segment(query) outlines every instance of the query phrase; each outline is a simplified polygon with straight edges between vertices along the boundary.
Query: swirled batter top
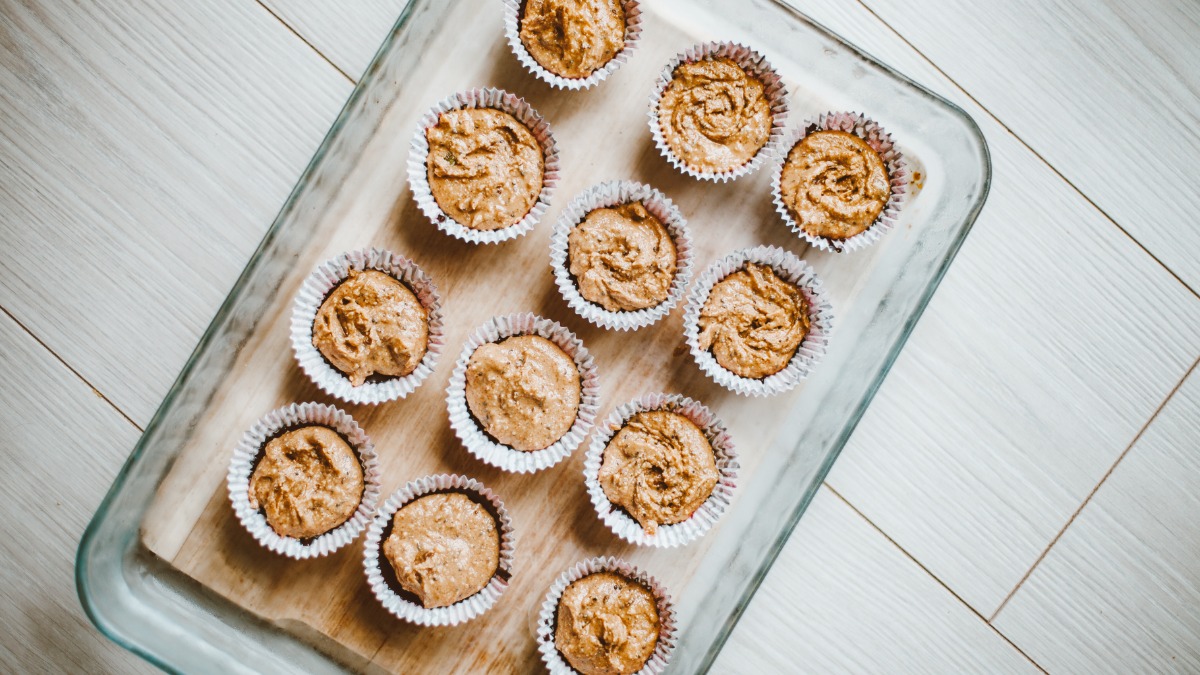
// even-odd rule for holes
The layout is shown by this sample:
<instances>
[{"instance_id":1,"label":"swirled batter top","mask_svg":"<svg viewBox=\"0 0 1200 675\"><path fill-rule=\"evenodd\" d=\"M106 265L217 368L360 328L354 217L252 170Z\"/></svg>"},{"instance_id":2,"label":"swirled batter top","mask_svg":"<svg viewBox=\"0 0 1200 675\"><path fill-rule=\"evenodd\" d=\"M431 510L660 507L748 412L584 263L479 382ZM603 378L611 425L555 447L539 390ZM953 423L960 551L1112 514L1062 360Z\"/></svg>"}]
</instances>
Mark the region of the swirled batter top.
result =
<instances>
[{"instance_id":1,"label":"swirled batter top","mask_svg":"<svg viewBox=\"0 0 1200 675\"><path fill-rule=\"evenodd\" d=\"M791 149L783 165L780 184L783 201L799 226L814 236L838 239L853 237L869 228L881 214L891 195L889 178L883 158L865 141L856 135L841 131L817 131L806 136Z\"/></svg>"},{"instance_id":2,"label":"swirled batter top","mask_svg":"<svg viewBox=\"0 0 1200 675\"><path fill-rule=\"evenodd\" d=\"M659 122L664 140L676 156L692 169L704 172L723 172L735 170L750 161L768 142L772 125L772 113L763 82L746 71L731 59L718 57L678 65L659 102Z\"/></svg>"},{"instance_id":3,"label":"swirled batter top","mask_svg":"<svg viewBox=\"0 0 1200 675\"><path fill-rule=\"evenodd\" d=\"M606 496L612 503L621 507L640 523L649 535L653 536L660 524L678 523L688 519L710 496L719 477L713 448L699 427L686 417L675 412L657 410L637 413L616 433L605 448L599 473L599 480Z\"/></svg>"},{"instance_id":4,"label":"swirled batter top","mask_svg":"<svg viewBox=\"0 0 1200 675\"><path fill-rule=\"evenodd\" d=\"M676 270L676 246L667 229L639 201L611 208L594 209L568 236L568 256L570 273L575 277L580 295L610 311L633 311L656 306L668 298Z\"/></svg>"},{"instance_id":5,"label":"swirled batter top","mask_svg":"<svg viewBox=\"0 0 1200 675\"><path fill-rule=\"evenodd\" d=\"M383 544L383 553L391 565L402 588L418 597L424 607L432 608L452 605L477 593L486 587L498 569L500 540L496 520L485 508L462 493L437 493L421 497L401 507L393 517L391 533Z\"/></svg>"},{"instance_id":6,"label":"swirled batter top","mask_svg":"<svg viewBox=\"0 0 1200 675\"><path fill-rule=\"evenodd\" d=\"M584 675L630 675L639 671L654 653L660 634L660 619L653 593L642 584L615 573L598 571L567 585L558 603L555 633L555 646L573 668Z\"/></svg>"},{"instance_id":7,"label":"swirled batter top","mask_svg":"<svg viewBox=\"0 0 1200 675\"><path fill-rule=\"evenodd\" d=\"M625 46L626 18L622 0L527 0L523 3L519 34L522 42L532 57L547 70L562 77L574 79L586 78L613 59Z\"/></svg>"},{"instance_id":8,"label":"swirled batter top","mask_svg":"<svg viewBox=\"0 0 1200 675\"><path fill-rule=\"evenodd\" d=\"M500 443L522 451L541 450L558 441L574 425L581 398L581 376L572 358L550 340L536 335L522 335L482 345L472 354L467 365L465 391L469 410L487 433Z\"/></svg>"},{"instance_id":9,"label":"swirled batter top","mask_svg":"<svg viewBox=\"0 0 1200 675\"><path fill-rule=\"evenodd\" d=\"M699 321L699 346L710 351L722 367L742 377L756 379L766 377L784 369L792 359L809 329L808 304L800 289L778 277L770 266L748 263L744 269L737 271L715 284L701 310Z\"/></svg>"},{"instance_id":10,"label":"swirled batter top","mask_svg":"<svg viewBox=\"0 0 1200 675\"><path fill-rule=\"evenodd\" d=\"M428 312L409 287L387 274L374 270L351 270L350 275L331 292L318 309L313 326L313 344L332 365L347 376L354 386L361 386L370 375L405 376L414 371L426 354L428 339Z\"/></svg>"},{"instance_id":11,"label":"swirled batter top","mask_svg":"<svg viewBox=\"0 0 1200 675\"><path fill-rule=\"evenodd\" d=\"M439 207L455 221L468 228L487 231L505 228L520 222L536 203L543 186L544 158L542 147L529 128L507 112L488 108L450 110L441 114L436 125L426 130L428 143L427 174L431 192Z\"/></svg>"},{"instance_id":12,"label":"swirled batter top","mask_svg":"<svg viewBox=\"0 0 1200 675\"><path fill-rule=\"evenodd\" d=\"M348 520L358 509L364 490L363 470L357 454L337 432L325 426L307 426L284 433L267 443L249 481L249 503L251 508L263 510L266 520L273 530L282 536L303 539L316 537L337 528Z\"/></svg>"}]
</instances>

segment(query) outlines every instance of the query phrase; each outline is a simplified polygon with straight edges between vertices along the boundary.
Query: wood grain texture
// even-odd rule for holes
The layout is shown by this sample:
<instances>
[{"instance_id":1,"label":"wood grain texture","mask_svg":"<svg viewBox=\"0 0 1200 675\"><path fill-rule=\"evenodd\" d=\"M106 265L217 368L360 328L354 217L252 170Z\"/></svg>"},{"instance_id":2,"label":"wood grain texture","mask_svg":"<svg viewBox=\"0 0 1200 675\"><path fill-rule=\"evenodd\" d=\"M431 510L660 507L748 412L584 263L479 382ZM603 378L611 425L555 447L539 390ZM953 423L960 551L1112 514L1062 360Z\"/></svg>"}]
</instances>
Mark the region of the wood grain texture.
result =
<instances>
[{"instance_id":1,"label":"wood grain texture","mask_svg":"<svg viewBox=\"0 0 1200 675\"><path fill-rule=\"evenodd\" d=\"M829 489L823 488L813 501L713 667L714 673L865 673L940 672L1037 673L1039 668L932 578Z\"/></svg>"},{"instance_id":2,"label":"wood grain texture","mask_svg":"<svg viewBox=\"0 0 1200 675\"><path fill-rule=\"evenodd\" d=\"M824 1L805 6L815 18L871 52L890 54L893 65L963 106L982 126L993 156L993 187L983 214L830 476L831 486L985 617L993 613L1176 384L1200 352L1200 302L996 122L910 50L878 20L867 20L844 4Z\"/></svg>"},{"instance_id":3,"label":"wood grain texture","mask_svg":"<svg viewBox=\"0 0 1200 675\"><path fill-rule=\"evenodd\" d=\"M0 441L6 466L0 474L0 493L5 497L0 526L0 616L5 633L0 641L0 670L11 672L154 672L153 667L99 635L85 617L76 595L73 574L74 553L79 538L139 432L6 315L0 312L0 372L4 373L4 386L0 388Z\"/></svg>"},{"instance_id":4,"label":"wood grain texture","mask_svg":"<svg viewBox=\"0 0 1200 675\"><path fill-rule=\"evenodd\" d=\"M199 3L60 3L2 1L0 14L0 220L0 304L141 425L148 420L349 93L351 85L260 6L243 0L209 0Z\"/></svg>"},{"instance_id":5,"label":"wood grain texture","mask_svg":"<svg viewBox=\"0 0 1200 675\"><path fill-rule=\"evenodd\" d=\"M1051 671L1103 673L1152 672L1194 673L1200 671L1200 523L1200 456L1196 439L1200 416L1200 370L1194 370L1047 555L996 618L994 623Z\"/></svg>"},{"instance_id":6,"label":"wood grain texture","mask_svg":"<svg viewBox=\"0 0 1200 675\"><path fill-rule=\"evenodd\" d=\"M951 0L922 3L916 12L913 3L902 0L863 0L872 10L963 87L1196 291L1200 293L1200 229L1195 226L1194 204L1200 201L1200 187L1194 179L1195 158L1200 152L1200 70L1200 5L1190 0L1150 0L1133 4L1116 0L1023 0L999 3Z\"/></svg>"},{"instance_id":7,"label":"wood grain texture","mask_svg":"<svg viewBox=\"0 0 1200 675\"><path fill-rule=\"evenodd\" d=\"M364 71L406 4L407 0L357 0L352 3L339 2L333 3L322 0L262 0L267 7L314 48L348 76L356 81Z\"/></svg>"}]
</instances>

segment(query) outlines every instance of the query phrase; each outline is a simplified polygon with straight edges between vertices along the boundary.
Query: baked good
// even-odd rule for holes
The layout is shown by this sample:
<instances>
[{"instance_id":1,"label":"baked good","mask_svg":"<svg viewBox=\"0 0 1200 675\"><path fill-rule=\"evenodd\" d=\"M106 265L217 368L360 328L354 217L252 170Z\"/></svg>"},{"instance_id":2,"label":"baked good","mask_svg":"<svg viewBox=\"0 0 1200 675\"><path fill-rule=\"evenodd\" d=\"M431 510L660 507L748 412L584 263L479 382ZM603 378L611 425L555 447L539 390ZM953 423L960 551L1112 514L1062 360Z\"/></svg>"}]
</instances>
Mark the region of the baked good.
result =
<instances>
[{"instance_id":1,"label":"baked good","mask_svg":"<svg viewBox=\"0 0 1200 675\"><path fill-rule=\"evenodd\" d=\"M323 426L312 425L290 430L270 440L263 448L249 480L248 498L251 509L261 509L270 527L281 536L303 539L315 538L342 525L357 511L364 494L364 476L362 464L354 449L333 429Z\"/></svg>"},{"instance_id":2,"label":"baked good","mask_svg":"<svg viewBox=\"0 0 1200 675\"><path fill-rule=\"evenodd\" d=\"M519 37L525 48L535 61L548 71L565 78L576 79L586 78L612 60L625 47L626 17L622 0L525 0L521 8Z\"/></svg>"},{"instance_id":3,"label":"baked good","mask_svg":"<svg viewBox=\"0 0 1200 675\"><path fill-rule=\"evenodd\" d=\"M393 516L390 533L383 543L382 549L402 589L416 596L425 608L450 606L475 594L485 587L496 573L499 563L500 537L495 518L486 508L461 492L443 492L423 496L401 507Z\"/></svg>"},{"instance_id":4,"label":"baked good","mask_svg":"<svg viewBox=\"0 0 1200 675\"><path fill-rule=\"evenodd\" d=\"M574 669L584 675L632 675L640 670L655 652L661 631L661 623L654 594L641 583L613 572L602 571L589 574L568 585L559 599L555 621L554 643L557 650Z\"/></svg>"},{"instance_id":5,"label":"baked good","mask_svg":"<svg viewBox=\"0 0 1200 675\"><path fill-rule=\"evenodd\" d=\"M608 208L595 208L568 234L568 258L569 270L582 297L611 311L634 311L656 306L668 299L676 270L676 246L670 234L663 224L639 201Z\"/></svg>"},{"instance_id":6,"label":"baked good","mask_svg":"<svg viewBox=\"0 0 1200 675\"><path fill-rule=\"evenodd\" d=\"M884 160L870 144L855 134L837 130L819 130L808 134L798 141L787 154L780 176L780 193L783 202L797 225L811 235L837 240L850 238L867 230L882 214L891 196L890 180Z\"/></svg>"},{"instance_id":7,"label":"baked good","mask_svg":"<svg viewBox=\"0 0 1200 675\"><path fill-rule=\"evenodd\" d=\"M572 358L552 341L537 335L520 335L481 345L470 355L465 374L465 396L469 410L484 431L499 443L521 451L543 450L556 442L572 428L578 413L582 393L580 372Z\"/></svg>"},{"instance_id":8,"label":"baked good","mask_svg":"<svg viewBox=\"0 0 1200 675\"><path fill-rule=\"evenodd\" d=\"M436 125L425 130L429 146L426 167L430 191L439 208L451 218L467 228L486 231L502 229L520 223L535 205L543 188L545 158L542 147L529 128L509 113L491 108L466 108L440 113Z\"/></svg>"},{"instance_id":9,"label":"baked good","mask_svg":"<svg viewBox=\"0 0 1200 675\"><path fill-rule=\"evenodd\" d=\"M760 379L782 371L792 359L810 328L808 303L802 291L796 286L780 278L770 266L747 262L745 267L727 276L713 286L701 309L698 322L700 348L711 352L720 366L743 378Z\"/></svg>"},{"instance_id":10,"label":"baked good","mask_svg":"<svg viewBox=\"0 0 1200 675\"><path fill-rule=\"evenodd\" d=\"M714 450L700 428L684 415L666 410L651 410L634 414L608 443L604 451L598 477L608 501L623 509L641 525L648 535L653 536L660 524L672 524L685 521L709 498L719 478Z\"/></svg>"},{"instance_id":11,"label":"baked good","mask_svg":"<svg viewBox=\"0 0 1200 675\"><path fill-rule=\"evenodd\" d=\"M371 375L404 376L413 372L425 356L428 345L429 319L427 310L407 286L389 275L376 270L350 270L349 276L331 291L318 309L313 324L312 343L333 367L345 374L354 386L361 386Z\"/></svg>"}]
</instances>

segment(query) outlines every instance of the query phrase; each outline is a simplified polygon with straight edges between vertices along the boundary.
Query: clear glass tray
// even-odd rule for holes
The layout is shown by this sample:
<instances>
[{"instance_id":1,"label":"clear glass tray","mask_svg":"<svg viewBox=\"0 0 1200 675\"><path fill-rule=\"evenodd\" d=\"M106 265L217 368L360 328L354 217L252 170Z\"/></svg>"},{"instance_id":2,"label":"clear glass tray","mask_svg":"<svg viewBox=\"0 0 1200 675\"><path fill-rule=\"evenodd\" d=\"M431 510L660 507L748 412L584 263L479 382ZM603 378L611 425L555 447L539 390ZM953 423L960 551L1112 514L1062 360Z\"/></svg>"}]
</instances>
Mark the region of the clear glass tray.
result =
<instances>
[{"instance_id":1,"label":"clear glass tray","mask_svg":"<svg viewBox=\"0 0 1200 675\"><path fill-rule=\"evenodd\" d=\"M647 0L643 47L611 80L586 93L555 92L520 69L503 40L497 0L411 0L120 473L81 541L75 570L86 613L107 636L165 669L185 671L331 672L380 669L418 670L525 669L535 661L532 622L544 588L565 566L562 560L604 553L623 555L668 581L683 626L672 672L707 670L880 384L981 209L989 187L990 162L980 130L963 111L869 57L776 0ZM357 545L317 563L291 563L255 546L230 517L222 480L232 441L270 406L320 396L296 369L286 343L286 313L299 280L317 263L343 250L386 244L433 268L454 327L439 369L414 396L377 412L348 406L382 448L403 443L410 428L391 428L425 397L440 398L463 334L488 314L530 309L567 323L608 361L602 413L652 387L680 391L707 401L730 422L744 462L735 503L719 526L696 545L668 552L631 549L597 526L584 497L571 537L539 542L543 528L519 521L518 570L536 580L522 593L511 587L494 611L509 622L506 633L485 619L453 629L412 629L381 612L363 581L353 581ZM816 267L834 298L836 321L830 353L799 390L781 398L748 400L722 394L671 346L680 342L680 308L659 326L621 338L586 329L553 291L545 241L558 210L581 188L600 181L629 176L663 188L691 220L699 270L735 246L773 242L799 252ZM792 92L791 126L827 110L863 110L891 132L921 178L899 226L871 249L843 256L807 250L772 211L767 170L726 186L703 185L675 173L650 144L644 115L653 77L675 51L712 39L740 40L767 54ZM415 211L403 177L408 141L418 114L452 91L485 85L502 86L523 95L549 118L563 150L565 178L543 223L526 240L472 252L441 234ZM471 473L493 486L517 510L550 480L577 481L582 452L546 474L516 479L487 470L449 442L432 460L395 457L385 470L384 493L436 468ZM294 613L269 586L293 574L312 578ZM490 256L514 256L507 278L539 289L532 295L495 285ZM456 662L437 646L448 641L494 660ZM614 363L623 355L656 349L667 363ZM325 571L345 583L331 599L319 595ZM337 623L319 616L318 608L350 603Z\"/></svg>"}]
</instances>

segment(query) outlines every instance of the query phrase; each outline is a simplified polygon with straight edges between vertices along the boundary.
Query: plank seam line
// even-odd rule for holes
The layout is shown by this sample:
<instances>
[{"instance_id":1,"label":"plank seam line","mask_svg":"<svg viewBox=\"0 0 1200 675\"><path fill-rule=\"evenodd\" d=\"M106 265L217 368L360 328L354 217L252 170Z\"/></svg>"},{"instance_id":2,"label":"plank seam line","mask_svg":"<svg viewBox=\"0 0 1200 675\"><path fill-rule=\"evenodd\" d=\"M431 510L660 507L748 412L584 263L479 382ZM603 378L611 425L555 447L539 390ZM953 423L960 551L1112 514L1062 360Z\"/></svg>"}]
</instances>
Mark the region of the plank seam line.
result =
<instances>
[{"instance_id":1,"label":"plank seam line","mask_svg":"<svg viewBox=\"0 0 1200 675\"><path fill-rule=\"evenodd\" d=\"M856 0L861 6L908 46L966 97L981 108L985 113L1030 152L1115 227L1121 232L1194 296L1200 299L1200 290L1193 288L1102 208L1019 135L1017 134L994 113L953 78L866 3L866 0Z\"/></svg>"},{"instance_id":2,"label":"plank seam line","mask_svg":"<svg viewBox=\"0 0 1200 675\"><path fill-rule=\"evenodd\" d=\"M993 625L978 611L968 603L949 586L906 550L895 540L827 482L823 482L823 486L831 492L907 558L930 577L964 606L990 629L1043 673L1048 672L1043 668L1011 640Z\"/></svg>"},{"instance_id":3,"label":"plank seam line","mask_svg":"<svg viewBox=\"0 0 1200 675\"><path fill-rule=\"evenodd\" d=\"M37 343L54 357L64 367L87 386L96 395L108 404L112 409L141 433L144 432L144 428L135 421L61 356L48 345L5 307L0 306L0 310Z\"/></svg>"},{"instance_id":4,"label":"plank seam line","mask_svg":"<svg viewBox=\"0 0 1200 675\"><path fill-rule=\"evenodd\" d=\"M261 7L274 18L299 40L308 47L322 59L353 85L357 86L357 80L349 75L338 66L320 50L307 39L290 24L279 16L276 12L266 5L264 0L256 0L257 4Z\"/></svg>"},{"instance_id":5,"label":"plank seam line","mask_svg":"<svg viewBox=\"0 0 1200 675\"><path fill-rule=\"evenodd\" d=\"M1188 369L1159 405L1128 445L1120 454L1037 558L997 608L988 621L994 621L1012 598L1028 579L1072 524L1119 465L1141 438L1200 363L1199 357Z\"/></svg>"}]
</instances>

